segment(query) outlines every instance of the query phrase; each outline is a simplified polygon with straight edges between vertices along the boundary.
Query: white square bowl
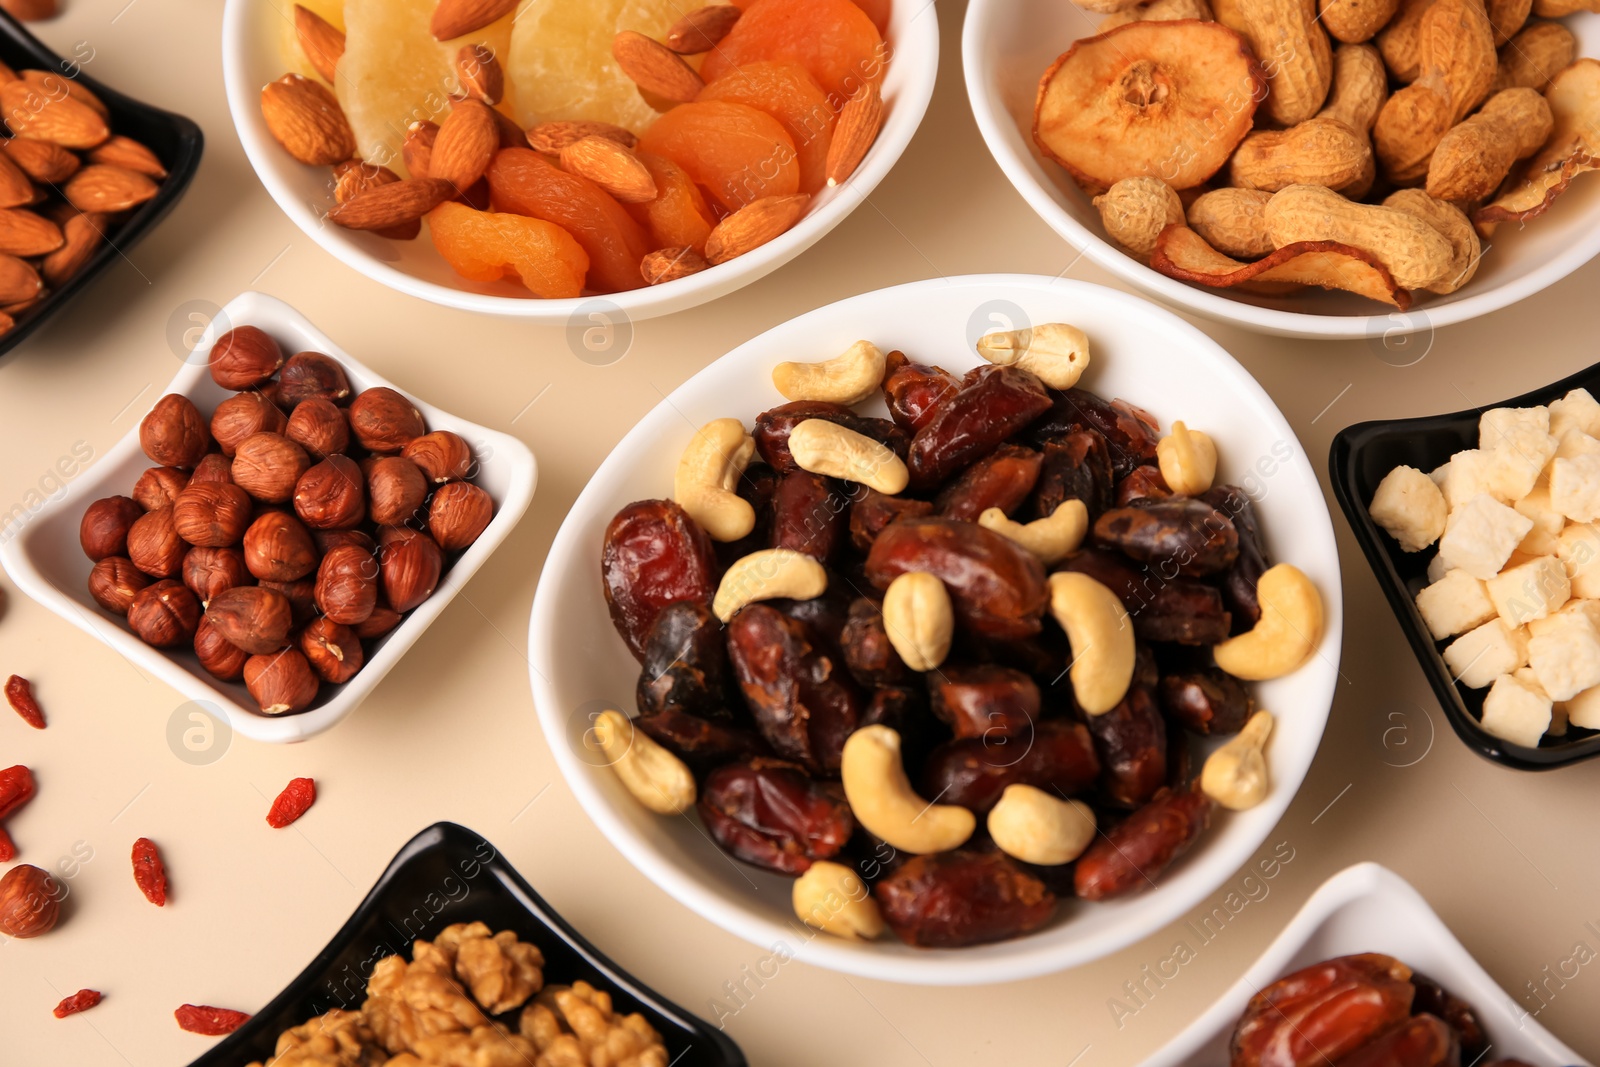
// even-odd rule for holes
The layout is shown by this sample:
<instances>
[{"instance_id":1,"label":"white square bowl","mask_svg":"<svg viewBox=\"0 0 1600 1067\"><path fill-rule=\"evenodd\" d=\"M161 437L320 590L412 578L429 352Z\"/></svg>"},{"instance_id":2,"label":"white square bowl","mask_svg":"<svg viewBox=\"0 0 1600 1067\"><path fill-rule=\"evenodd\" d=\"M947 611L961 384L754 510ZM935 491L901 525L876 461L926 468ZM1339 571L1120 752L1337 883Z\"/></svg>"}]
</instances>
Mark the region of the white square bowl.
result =
<instances>
[{"instance_id":1,"label":"white square bowl","mask_svg":"<svg viewBox=\"0 0 1600 1067\"><path fill-rule=\"evenodd\" d=\"M194 701L214 704L235 732L257 740L281 743L301 741L333 726L365 699L516 525L532 501L538 471L532 452L518 439L448 414L400 390L413 400L430 429L454 430L472 445L480 466L476 482L492 497L497 511L488 527L442 576L434 595L408 614L397 627L369 646L365 665L347 684L323 687L318 703L304 713L273 717L259 714L243 683L223 683L204 671L192 649L162 650L147 645L130 630L125 619L101 609L86 589L92 565L80 548L78 530L84 510L94 500L113 495L127 495L139 475L153 464L141 449L136 426L62 496L48 504L0 544L0 564L23 592ZM164 392L187 395L205 414L232 393L215 384L209 373L209 354L215 339L233 325L256 325L277 340L286 352L320 351L340 360L355 391L393 384L361 363L286 303L261 293L245 292L228 303L214 319Z\"/></svg>"},{"instance_id":2,"label":"white square bowl","mask_svg":"<svg viewBox=\"0 0 1600 1067\"><path fill-rule=\"evenodd\" d=\"M1368 952L1385 953L1434 979L1473 1005L1492 1045L1483 1062L1506 1058L1522 1060L1540 1067L1587 1064L1577 1053L1556 1039L1496 984L1410 884L1387 868L1371 862L1351 866L1323 883L1252 967L1227 992L1163 1049L1143 1062L1142 1067L1217 1067L1228 1062L1228 1040L1249 999L1265 986L1291 972L1333 957Z\"/></svg>"}]
</instances>

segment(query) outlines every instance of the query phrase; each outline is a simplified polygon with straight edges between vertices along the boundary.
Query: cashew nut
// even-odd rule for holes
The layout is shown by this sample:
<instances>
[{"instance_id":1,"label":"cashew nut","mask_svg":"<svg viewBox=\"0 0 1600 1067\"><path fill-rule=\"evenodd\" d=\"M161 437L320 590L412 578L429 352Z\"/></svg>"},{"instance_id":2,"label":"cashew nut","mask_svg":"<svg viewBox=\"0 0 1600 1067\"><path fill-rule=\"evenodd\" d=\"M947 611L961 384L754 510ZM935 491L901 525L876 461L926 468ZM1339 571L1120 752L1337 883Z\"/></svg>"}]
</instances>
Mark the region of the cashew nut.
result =
<instances>
[{"instance_id":1,"label":"cashew nut","mask_svg":"<svg viewBox=\"0 0 1600 1067\"><path fill-rule=\"evenodd\" d=\"M795 550L774 548L756 551L736 561L724 573L713 601L713 613L723 622L728 622L742 607L758 601L783 598L807 600L820 596L827 588L826 568L812 556Z\"/></svg>"},{"instance_id":2,"label":"cashew nut","mask_svg":"<svg viewBox=\"0 0 1600 1067\"><path fill-rule=\"evenodd\" d=\"M1264 748L1274 726L1274 717L1265 709L1256 711L1237 735L1210 755L1204 763L1200 781L1202 791L1222 806L1231 810L1240 811L1254 807L1266 798L1270 783Z\"/></svg>"},{"instance_id":3,"label":"cashew nut","mask_svg":"<svg viewBox=\"0 0 1600 1067\"><path fill-rule=\"evenodd\" d=\"M863 340L857 342L841 355L825 361L815 363L789 362L780 363L772 372L774 385L782 395L791 401L824 401L847 405L859 404L874 394L882 383L886 372L886 355L873 343Z\"/></svg>"},{"instance_id":4,"label":"cashew nut","mask_svg":"<svg viewBox=\"0 0 1600 1067\"><path fill-rule=\"evenodd\" d=\"M988 816L987 823L990 834L996 845L1007 854L1026 863L1044 866L1061 865L1075 860L1095 838L1097 830L1094 811L1081 801L1060 799L1030 785L1014 784L1008 786Z\"/></svg>"},{"instance_id":5,"label":"cashew nut","mask_svg":"<svg viewBox=\"0 0 1600 1067\"><path fill-rule=\"evenodd\" d=\"M635 730L630 719L619 711L606 709L595 720L591 732L612 768L629 792L649 810L662 815L680 814L692 806L697 798L695 780L688 767L676 756L645 734Z\"/></svg>"},{"instance_id":6,"label":"cashew nut","mask_svg":"<svg viewBox=\"0 0 1600 1067\"><path fill-rule=\"evenodd\" d=\"M872 893L853 869L837 863L818 860L794 881L791 900L796 914L806 924L828 933L850 940L872 940L882 936L886 925Z\"/></svg>"},{"instance_id":7,"label":"cashew nut","mask_svg":"<svg viewBox=\"0 0 1600 1067\"><path fill-rule=\"evenodd\" d=\"M1181 496L1198 496L1212 488L1217 466L1217 454L1214 444L1206 433L1189 429L1182 421L1175 421L1168 436L1160 440L1157 446L1158 463L1162 477L1172 491Z\"/></svg>"},{"instance_id":8,"label":"cashew nut","mask_svg":"<svg viewBox=\"0 0 1600 1067\"><path fill-rule=\"evenodd\" d=\"M885 725L870 725L854 731L844 744L840 770L846 797L859 824L895 849L917 855L953 850L968 840L976 828L976 817L968 808L930 803L913 792L902 763L900 734Z\"/></svg>"},{"instance_id":9,"label":"cashew nut","mask_svg":"<svg viewBox=\"0 0 1600 1067\"><path fill-rule=\"evenodd\" d=\"M990 362L999 365L1015 365L1036 375L1048 386L1059 389L1072 388L1078 381L1090 363L1089 341L1083 331L1067 324L1052 323L1013 331L984 335L977 343L978 354Z\"/></svg>"},{"instance_id":10,"label":"cashew nut","mask_svg":"<svg viewBox=\"0 0 1600 1067\"><path fill-rule=\"evenodd\" d=\"M1073 656L1069 673L1077 701L1087 715L1099 715L1110 711L1122 701L1131 683L1135 664L1135 640L1132 626L1121 600L1109 588L1085 574L1073 572L1058 572L1050 576L1051 613L1067 634Z\"/></svg>"},{"instance_id":11,"label":"cashew nut","mask_svg":"<svg viewBox=\"0 0 1600 1067\"><path fill-rule=\"evenodd\" d=\"M860 483L887 495L897 495L906 488L910 477L905 463L888 447L862 434L826 420L806 419L793 428L787 441L796 464L809 472Z\"/></svg>"},{"instance_id":12,"label":"cashew nut","mask_svg":"<svg viewBox=\"0 0 1600 1067\"><path fill-rule=\"evenodd\" d=\"M1009 519L1000 508L988 508L978 518L979 525L998 533L1027 550L1047 566L1060 561L1079 547L1088 529L1088 513L1084 503L1077 499L1070 499L1057 506L1051 515L1024 525Z\"/></svg>"},{"instance_id":13,"label":"cashew nut","mask_svg":"<svg viewBox=\"0 0 1600 1067\"><path fill-rule=\"evenodd\" d=\"M1323 609L1319 594L1307 576L1291 564L1277 564L1263 573L1257 583L1257 593L1262 611L1261 618L1252 629L1213 647L1215 664L1227 673L1244 680L1258 681L1278 678L1295 670L1307 659L1321 639L1323 627Z\"/></svg>"},{"instance_id":14,"label":"cashew nut","mask_svg":"<svg viewBox=\"0 0 1600 1067\"><path fill-rule=\"evenodd\" d=\"M755 452L754 440L736 418L721 418L708 423L696 433L679 460L674 481L674 499L715 541L732 542L747 536L754 528L756 518L753 506L734 491L743 472Z\"/></svg>"},{"instance_id":15,"label":"cashew nut","mask_svg":"<svg viewBox=\"0 0 1600 1067\"><path fill-rule=\"evenodd\" d=\"M924 672L936 669L947 656L953 639L954 619L952 604L943 582L934 575L923 572L909 572L894 578L885 593L882 610L883 622L887 636L902 660L913 671Z\"/></svg>"}]
</instances>

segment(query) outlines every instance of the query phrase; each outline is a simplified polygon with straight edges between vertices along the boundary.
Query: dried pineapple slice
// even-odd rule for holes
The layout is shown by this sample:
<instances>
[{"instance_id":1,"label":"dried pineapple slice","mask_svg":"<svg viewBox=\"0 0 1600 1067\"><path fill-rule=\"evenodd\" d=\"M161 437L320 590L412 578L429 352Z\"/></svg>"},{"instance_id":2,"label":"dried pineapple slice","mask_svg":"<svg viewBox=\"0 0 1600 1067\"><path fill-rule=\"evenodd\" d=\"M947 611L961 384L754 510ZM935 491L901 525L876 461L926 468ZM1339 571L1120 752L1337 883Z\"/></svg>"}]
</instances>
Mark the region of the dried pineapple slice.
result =
<instances>
[{"instance_id":1,"label":"dried pineapple slice","mask_svg":"<svg viewBox=\"0 0 1600 1067\"><path fill-rule=\"evenodd\" d=\"M337 95L356 137L358 154L365 160L403 171L400 150L408 125L419 120L441 121L448 111L450 94L456 86L453 61L460 44L441 44L433 39L428 28L437 0L344 0L346 50L338 68Z\"/></svg>"}]
</instances>

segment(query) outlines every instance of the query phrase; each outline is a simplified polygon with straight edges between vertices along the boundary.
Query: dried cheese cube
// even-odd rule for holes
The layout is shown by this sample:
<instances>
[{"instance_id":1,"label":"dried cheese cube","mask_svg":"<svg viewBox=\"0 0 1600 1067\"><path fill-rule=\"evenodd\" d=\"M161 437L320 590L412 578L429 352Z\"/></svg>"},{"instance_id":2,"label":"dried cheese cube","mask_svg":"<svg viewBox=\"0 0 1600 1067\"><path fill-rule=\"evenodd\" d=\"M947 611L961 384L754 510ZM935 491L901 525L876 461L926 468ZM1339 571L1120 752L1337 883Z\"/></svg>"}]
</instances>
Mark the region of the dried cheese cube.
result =
<instances>
[{"instance_id":1,"label":"dried cheese cube","mask_svg":"<svg viewBox=\"0 0 1600 1067\"><path fill-rule=\"evenodd\" d=\"M1600 527L1581 523L1567 526L1557 538L1557 555L1562 561L1568 574L1573 596L1591 599L1600 598Z\"/></svg>"},{"instance_id":2,"label":"dried cheese cube","mask_svg":"<svg viewBox=\"0 0 1600 1067\"><path fill-rule=\"evenodd\" d=\"M1533 525L1531 520L1485 493L1480 493L1451 513L1439 545L1439 552L1449 567L1457 567L1480 579L1487 580L1497 576Z\"/></svg>"},{"instance_id":3,"label":"dried cheese cube","mask_svg":"<svg viewBox=\"0 0 1600 1067\"><path fill-rule=\"evenodd\" d=\"M1527 664L1527 638L1522 631L1507 626L1503 619L1496 618L1462 635L1444 649L1443 658L1455 678L1469 688L1483 688L1490 685L1498 677Z\"/></svg>"},{"instance_id":4,"label":"dried cheese cube","mask_svg":"<svg viewBox=\"0 0 1600 1067\"><path fill-rule=\"evenodd\" d=\"M1486 591L1484 582L1458 569L1447 572L1442 578L1421 590L1416 597L1417 607L1435 640L1441 640L1480 625L1496 616L1496 610Z\"/></svg>"},{"instance_id":5,"label":"dried cheese cube","mask_svg":"<svg viewBox=\"0 0 1600 1067\"><path fill-rule=\"evenodd\" d=\"M1538 677L1542 686L1553 700L1565 701L1600 683L1600 633L1583 615L1562 616L1556 625L1543 628L1528 641L1529 665Z\"/></svg>"},{"instance_id":6,"label":"dried cheese cube","mask_svg":"<svg viewBox=\"0 0 1600 1067\"><path fill-rule=\"evenodd\" d=\"M1542 407L1516 409L1508 408L1494 409L1481 415L1479 449L1491 456L1488 473L1492 494L1506 502L1520 499L1533 489L1543 470L1556 452L1558 441L1549 433L1549 412Z\"/></svg>"},{"instance_id":7,"label":"dried cheese cube","mask_svg":"<svg viewBox=\"0 0 1600 1067\"><path fill-rule=\"evenodd\" d=\"M1600 404L1585 388L1571 390L1565 397L1548 404L1550 433L1560 439L1570 428L1591 436L1600 435Z\"/></svg>"},{"instance_id":8,"label":"dried cheese cube","mask_svg":"<svg viewBox=\"0 0 1600 1067\"><path fill-rule=\"evenodd\" d=\"M1436 554L1430 562L1426 572L1426 576L1430 584L1437 582L1455 568L1450 567L1443 557Z\"/></svg>"},{"instance_id":9,"label":"dried cheese cube","mask_svg":"<svg viewBox=\"0 0 1600 1067\"><path fill-rule=\"evenodd\" d=\"M1515 567L1509 568L1486 583L1486 591L1498 614L1512 627L1521 626L1533 620L1542 619L1556 611L1570 599L1570 586L1564 565L1554 556L1542 556Z\"/></svg>"},{"instance_id":10,"label":"dried cheese cube","mask_svg":"<svg viewBox=\"0 0 1600 1067\"><path fill-rule=\"evenodd\" d=\"M1468 503L1474 497L1481 493L1494 494L1495 487L1491 471L1493 460L1492 454L1476 450L1464 450L1455 454L1449 462L1436 470L1431 476L1435 480L1444 496L1448 509L1452 512Z\"/></svg>"},{"instance_id":11,"label":"dried cheese cube","mask_svg":"<svg viewBox=\"0 0 1600 1067\"><path fill-rule=\"evenodd\" d=\"M1418 469L1408 466L1400 466L1391 471L1378 485L1368 511L1374 521L1394 538L1405 552L1417 552L1431 545L1442 535L1448 515L1443 494L1430 478Z\"/></svg>"},{"instance_id":12,"label":"dried cheese cube","mask_svg":"<svg viewBox=\"0 0 1600 1067\"><path fill-rule=\"evenodd\" d=\"M1497 678L1484 700L1481 723L1486 732L1500 739L1529 747L1536 747L1550 724L1553 704L1549 698L1532 691L1508 674Z\"/></svg>"},{"instance_id":13,"label":"dried cheese cube","mask_svg":"<svg viewBox=\"0 0 1600 1067\"><path fill-rule=\"evenodd\" d=\"M1600 518L1600 453L1556 459L1552 462L1549 485L1552 505L1568 519L1575 522L1591 522Z\"/></svg>"},{"instance_id":14,"label":"dried cheese cube","mask_svg":"<svg viewBox=\"0 0 1600 1067\"><path fill-rule=\"evenodd\" d=\"M1571 725L1589 729L1600 729L1600 685L1579 694L1563 704Z\"/></svg>"}]
</instances>

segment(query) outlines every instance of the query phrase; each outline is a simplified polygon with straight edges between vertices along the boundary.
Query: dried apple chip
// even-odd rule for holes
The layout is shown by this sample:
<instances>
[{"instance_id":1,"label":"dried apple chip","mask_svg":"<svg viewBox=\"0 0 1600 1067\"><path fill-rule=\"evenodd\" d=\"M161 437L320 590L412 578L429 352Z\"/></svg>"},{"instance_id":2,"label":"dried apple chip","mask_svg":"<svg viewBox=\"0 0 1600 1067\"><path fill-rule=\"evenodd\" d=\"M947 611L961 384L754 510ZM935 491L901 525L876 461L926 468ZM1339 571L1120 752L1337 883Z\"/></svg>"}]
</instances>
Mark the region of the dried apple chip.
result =
<instances>
[{"instance_id":1,"label":"dried apple chip","mask_svg":"<svg viewBox=\"0 0 1600 1067\"><path fill-rule=\"evenodd\" d=\"M1576 61L1555 76L1545 94L1554 120L1551 134L1543 148L1533 155L1504 187L1500 196L1474 213L1473 218L1483 236L1491 236L1498 223L1510 221L1526 222L1543 214L1579 174L1600 168L1600 78L1600 61L1586 58Z\"/></svg>"},{"instance_id":2,"label":"dried apple chip","mask_svg":"<svg viewBox=\"0 0 1600 1067\"><path fill-rule=\"evenodd\" d=\"M1215 250L1193 230L1176 223L1162 231L1151 259L1151 267L1178 280L1219 288L1240 287L1252 292L1279 295L1307 285L1347 291L1406 310L1411 304L1410 293L1396 285L1389 271L1373 256L1352 246L1330 241L1297 242L1279 248L1261 260L1248 263L1237 261Z\"/></svg>"},{"instance_id":3,"label":"dried apple chip","mask_svg":"<svg viewBox=\"0 0 1600 1067\"><path fill-rule=\"evenodd\" d=\"M1267 79L1242 36L1217 22L1135 22L1075 43L1042 77L1037 99L1033 137L1041 150L1094 192L1101 192L1125 177L1154 176L1181 190L1201 184L1221 169L1252 126L1257 105L1267 92Z\"/></svg>"}]
</instances>

